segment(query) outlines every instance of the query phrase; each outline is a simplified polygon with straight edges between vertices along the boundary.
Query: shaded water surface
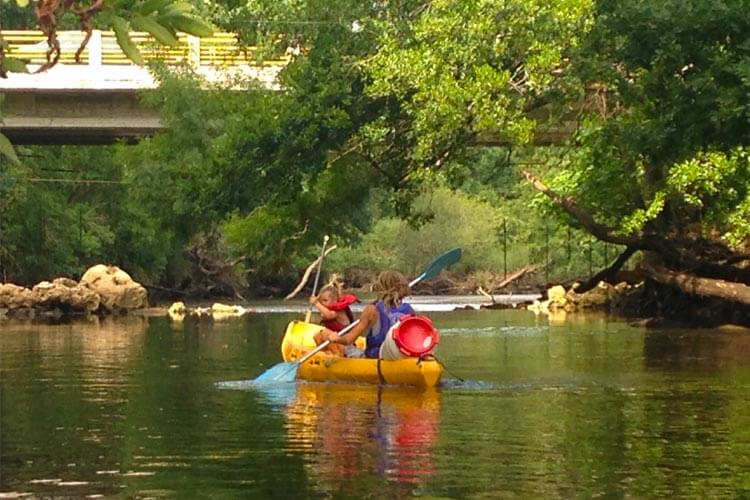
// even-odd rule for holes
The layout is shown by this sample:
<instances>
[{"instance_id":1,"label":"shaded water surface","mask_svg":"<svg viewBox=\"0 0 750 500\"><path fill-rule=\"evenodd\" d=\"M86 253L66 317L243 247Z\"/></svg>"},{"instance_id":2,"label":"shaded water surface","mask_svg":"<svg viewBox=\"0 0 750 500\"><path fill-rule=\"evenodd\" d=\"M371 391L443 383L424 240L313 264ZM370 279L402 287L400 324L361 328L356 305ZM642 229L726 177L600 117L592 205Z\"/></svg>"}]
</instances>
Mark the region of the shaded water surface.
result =
<instances>
[{"instance_id":1,"label":"shaded water surface","mask_svg":"<svg viewBox=\"0 0 750 500\"><path fill-rule=\"evenodd\" d=\"M740 497L750 495L750 334L709 331L646 331L598 317L555 323L523 311L459 311L431 313L443 336L438 355L458 380L449 376L441 389L422 391L397 387L296 383L255 390L245 382L281 360L278 350L285 323L300 316L290 312L265 312L226 322L172 322L165 318L135 318L64 325L0 324L0 493L4 496L116 496L132 498L349 497L388 498L410 496L463 498L632 496L637 497Z\"/></svg>"}]
</instances>

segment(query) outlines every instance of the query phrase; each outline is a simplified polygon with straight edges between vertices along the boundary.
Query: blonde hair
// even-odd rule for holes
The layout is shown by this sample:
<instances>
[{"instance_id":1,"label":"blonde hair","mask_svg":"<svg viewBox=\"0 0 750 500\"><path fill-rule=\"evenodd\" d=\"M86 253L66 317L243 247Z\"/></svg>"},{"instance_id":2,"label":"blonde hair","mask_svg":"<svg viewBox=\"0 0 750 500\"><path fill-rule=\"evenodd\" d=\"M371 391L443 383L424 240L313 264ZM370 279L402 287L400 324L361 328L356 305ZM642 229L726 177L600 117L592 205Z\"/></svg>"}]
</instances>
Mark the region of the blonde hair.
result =
<instances>
[{"instance_id":1,"label":"blonde hair","mask_svg":"<svg viewBox=\"0 0 750 500\"><path fill-rule=\"evenodd\" d=\"M340 291L338 287L334 284L328 284L323 287L319 290L318 297L322 297L323 295L327 293L331 293L333 295L334 299L338 299L340 295Z\"/></svg>"},{"instance_id":2,"label":"blonde hair","mask_svg":"<svg viewBox=\"0 0 750 500\"><path fill-rule=\"evenodd\" d=\"M411 292L408 282L402 274L396 271L384 271L378 276L373 289L378 292L378 298L384 302L388 307L395 307L400 301L404 297L408 296Z\"/></svg>"}]
</instances>

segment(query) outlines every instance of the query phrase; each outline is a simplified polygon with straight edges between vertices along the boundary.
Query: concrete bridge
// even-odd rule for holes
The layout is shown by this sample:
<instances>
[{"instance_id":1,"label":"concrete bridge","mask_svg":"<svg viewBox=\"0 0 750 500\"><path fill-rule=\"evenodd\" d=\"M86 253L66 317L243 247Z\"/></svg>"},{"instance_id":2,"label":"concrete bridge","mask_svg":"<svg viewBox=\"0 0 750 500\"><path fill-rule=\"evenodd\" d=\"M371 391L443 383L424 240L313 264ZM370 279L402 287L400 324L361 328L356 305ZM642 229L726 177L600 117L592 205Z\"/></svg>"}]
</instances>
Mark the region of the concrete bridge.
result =
<instances>
[{"instance_id":1,"label":"concrete bridge","mask_svg":"<svg viewBox=\"0 0 750 500\"><path fill-rule=\"evenodd\" d=\"M85 34L79 31L59 32L62 58L54 68L39 74L9 73L9 78L0 80L0 92L3 96L0 131L16 144L109 144L118 140L135 141L141 137L151 135L163 127L157 112L141 105L138 98L139 91L156 87L156 83L146 68L131 63L121 51L112 32L95 30L78 64L73 58ZM131 33L145 60L161 60L170 65L187 65L210 82L229 76L242 76L256 78L266 88L277 89L276 76L287 62L289 58L259 62L251 49L241 48L232 33L220 33L208 38L199 38L181 33L176 48L157 45L147 33ZM37 31L3 31L2 35L8 46L7 55L30 60L29 68L32 72L44 63L47 47L45 35Z\"/></svg>"},{"instance_id":2,"label":"concrete bridge","mask_svg":"<svg viewBox=\"0 0 750 500\"><path fill-rule=\"evenodd\" d=\"M73 58L85 34L79 31L59 32L61 58L57 65L44 73L36 74L10 73L8 79L0 79L0 92L3 96L0 130L15 144L109 144L119 140L135 142L142 137L152 135L163 128L158 112L140 105L138 94L143 89L155 88L156 84L147 69L131 63L120 49L112 32L95 30L78 64ZM130 33L146 60L160 60L169 65L187 65L209 81L217 81L225 77L239 75L256 79L266 88L277 89L277 74L288 62L290 54L281 59L259 62L252 48L241 48L233 33L220 33L208 38L199 38L180 33L177 47L166 47L158 44L146 33ZM46 39L40 31L2 31L3 38L9 44L8 55L29 60L32 71L45 62ZM537 129L534 141L537 145L559 144L571 137L579 124L573 119L565 123L546 124L547 110L541 108L534 115L541 124ZM508 142L499 137L485 137L478 141L488 145L502 145Z\"/></svg>"}]
</instances>

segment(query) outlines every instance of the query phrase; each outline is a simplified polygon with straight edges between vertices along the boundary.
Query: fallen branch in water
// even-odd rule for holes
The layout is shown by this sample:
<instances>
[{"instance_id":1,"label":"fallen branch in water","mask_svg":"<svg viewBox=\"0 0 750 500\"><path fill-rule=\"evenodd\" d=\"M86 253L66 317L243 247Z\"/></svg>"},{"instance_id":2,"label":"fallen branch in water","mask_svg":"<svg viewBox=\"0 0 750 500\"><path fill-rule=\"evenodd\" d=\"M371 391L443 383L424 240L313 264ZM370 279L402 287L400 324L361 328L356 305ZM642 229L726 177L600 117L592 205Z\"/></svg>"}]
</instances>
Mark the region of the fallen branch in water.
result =
<instances>
[{"instance_id":1,"label":"fallen branch in water","mask_svg":"<svg viewBox=\"0 0 750 500\"><path fill-rule=\"evenodd\" d=\"M535 271L539 266L533 265L535 266L527 266L513 273L505 279L498 284L497 286L493 287L493 290L499 290L505 287L523 276L528 273Z\"/></svg>"},{"instance_id":2,"label":"fallen branch in water","mask_svg":"<svg viewBox=\"0 0 750 500\"><path fill-rule=\"evenodd\" d=\"M283 300L288 300L294 298L304 287L307 283L312 272L321 260L324 257L338 247L334 245L324 251L325 252L322 257L316 258L308 267L303 275L302 279L295 289L286 296Z\"/></svg>"},{"instance_id":3,"label":"fallen branch in water","mask_svg":"<svg viewBox=\"0 0 750 500\"><path fill-rule=\"evenodd\" d=\"M477 290L478 293L487 298L491 301L492 304L495 304L496 302L493 295L492 295L487 292L480 286Z\"/></svg>"}]
</instances>

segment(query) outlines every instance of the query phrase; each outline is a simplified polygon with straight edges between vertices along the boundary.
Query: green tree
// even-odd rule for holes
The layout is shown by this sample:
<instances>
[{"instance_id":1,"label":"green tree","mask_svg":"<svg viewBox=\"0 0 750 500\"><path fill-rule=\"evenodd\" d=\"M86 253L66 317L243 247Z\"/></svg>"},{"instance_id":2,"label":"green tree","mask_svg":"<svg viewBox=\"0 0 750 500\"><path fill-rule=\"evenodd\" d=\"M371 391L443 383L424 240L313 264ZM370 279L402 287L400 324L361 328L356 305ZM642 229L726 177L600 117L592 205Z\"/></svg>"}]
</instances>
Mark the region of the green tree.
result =
<instances>
[{"instance_id":1,"label":"green tree","mask_svg":"<svg viewBox=\"0 0 750 500\"><path fill-rule=\"evenodd\" d=\"M555 192L534 183L600 239L628 246L628 251L643 250L647 258L645 268L654 279L702 294L750 304L750 273L743 267L750 244L750 168L746 143L750 128L750 50L750 20L742 14L750 5L746 2L661 2L658 6L637 2L598 2L595 22L586 42L573 60L581 86L597 94L600 106L589 112L579 135L580 146L570 157L569 166L553 180Z\"/></svg>"},{"instance_id":2,"label":"green tree","mask_svg":"<svg viewBox=\"0 0 750 500\"><path fill-rule=\"evenodd\" d=\"M747 2L663 2L657 5L636 1L502 3L477 0L461 2L431 2L404 26L386 23L379 51L365 63L372 80L367 89L371 96L396 101L401 120L391 120L387 111L361 129L371 148L398 157L403 179L420 181L451 165L465 165L467 147L491 138L517 145L531 142L539 105L548 107L560 97L585 118L577 136L580 145L537 171L553 179L551 188L528 168L523 173L529 182L567 212L573 221L602 241L628 247L610 271L617 269L634 251L644 250L652 278L703 294L750 304L750 277L745 266L748 243L748 168L746 146L748 127L748 17L743 15ZM585 97L585 106L577 105Z\"/></svg>"},{"instance_id":3,"label":"green tree","mask_svg":"<svg viewBox=\"0 0 750 500\"><path fill-rule=\"evenodd\" d=\"M157 226L158 219L133 200L129 194L131 187L113 148L79 147L37 147L24 149L21 165L4 165L0 173L0 260L4 277L12 281L30 284L59 275L75 277L93 263L115 262L147 281L151 281L159 276L166 264L167 257L173 249L164 247L171 240Z\"/></svg>"}]
</instances>

